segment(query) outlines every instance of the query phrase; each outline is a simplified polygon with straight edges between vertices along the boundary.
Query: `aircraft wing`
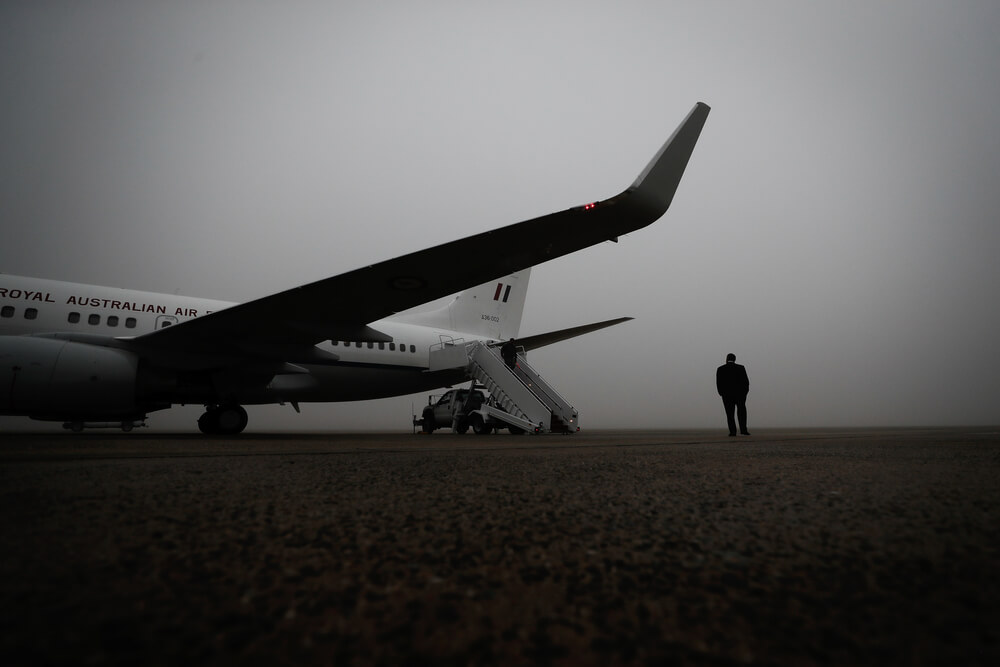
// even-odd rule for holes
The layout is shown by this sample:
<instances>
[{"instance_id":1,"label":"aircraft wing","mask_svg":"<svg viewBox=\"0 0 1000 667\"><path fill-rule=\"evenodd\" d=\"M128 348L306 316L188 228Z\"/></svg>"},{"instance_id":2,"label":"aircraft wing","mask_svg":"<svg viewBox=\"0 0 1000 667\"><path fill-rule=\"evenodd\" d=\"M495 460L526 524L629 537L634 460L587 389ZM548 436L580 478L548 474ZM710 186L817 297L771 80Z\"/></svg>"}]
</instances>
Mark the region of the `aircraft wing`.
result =
<instances>
[{"instance_id":1,"label":"aircraft wing","mask_svg":"<svg viewBox=\"0 0 1000 667\"><path fill-rule=\"evenodd\" d=\"M391 338L366 326L378 319L491 280L620 236L649 225L662 216L670 204L711 108L698 102L629 189L611 198L575 207L422 250L231 307L138 337L134 343L165 350L209 349L232 345L310 345L329 339L360 341L387 341Z\"/></svg>"}]
</instances>

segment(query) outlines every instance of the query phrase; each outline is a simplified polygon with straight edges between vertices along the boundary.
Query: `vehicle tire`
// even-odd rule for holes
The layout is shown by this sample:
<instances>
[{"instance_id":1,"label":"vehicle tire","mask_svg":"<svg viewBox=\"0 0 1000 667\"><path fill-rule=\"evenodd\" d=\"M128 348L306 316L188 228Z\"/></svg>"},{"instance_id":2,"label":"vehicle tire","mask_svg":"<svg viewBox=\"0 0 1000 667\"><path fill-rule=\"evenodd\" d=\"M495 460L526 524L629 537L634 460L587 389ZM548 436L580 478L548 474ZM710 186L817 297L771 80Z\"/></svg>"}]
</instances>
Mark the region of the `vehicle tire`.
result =
<instances>
[{"instance_id":1,"label":"vehicle tire","mask_svg":"<svg viewBox=\"0 0 1000 667\"><path fill-rule=\"evenodd\" d=\"M481 415L477 414L473 414L469 419L470 424L475 434L480 435L487 435L493 431L492 426L486 424Z\"/></svg>"},{"instance_id":2,"label":"vehicle tire","mask_svg":"<svg viewBox=\"0 0 1000 667\"><path fill-rule=\"evenodd\" d=\"M436 426L433 410L426 407L422 414L421 427L422 431L427 434L432 434Z\"/></svg>"}]
</instances>

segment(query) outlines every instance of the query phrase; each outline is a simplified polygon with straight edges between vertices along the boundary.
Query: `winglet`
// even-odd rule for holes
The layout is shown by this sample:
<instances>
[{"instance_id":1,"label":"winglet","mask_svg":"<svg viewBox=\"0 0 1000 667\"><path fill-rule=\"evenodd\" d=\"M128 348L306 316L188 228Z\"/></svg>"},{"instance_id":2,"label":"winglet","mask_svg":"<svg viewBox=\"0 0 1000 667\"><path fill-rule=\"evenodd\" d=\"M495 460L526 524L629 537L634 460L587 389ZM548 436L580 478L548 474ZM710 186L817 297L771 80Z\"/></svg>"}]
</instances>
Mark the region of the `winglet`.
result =
<instances>
[{"instance_id":1,"label":"winglet","mask_svg":"<svg viewBox=\"0 0 1000 667\"><path fill-rule=\"evenodd\" d=\"M709 105L699 102L695 106L657 153L626 192L633 199L639 199L646 206L657 211L654 220L660 217L669 207L710 110Z\"/></svg>"}]
</instances>

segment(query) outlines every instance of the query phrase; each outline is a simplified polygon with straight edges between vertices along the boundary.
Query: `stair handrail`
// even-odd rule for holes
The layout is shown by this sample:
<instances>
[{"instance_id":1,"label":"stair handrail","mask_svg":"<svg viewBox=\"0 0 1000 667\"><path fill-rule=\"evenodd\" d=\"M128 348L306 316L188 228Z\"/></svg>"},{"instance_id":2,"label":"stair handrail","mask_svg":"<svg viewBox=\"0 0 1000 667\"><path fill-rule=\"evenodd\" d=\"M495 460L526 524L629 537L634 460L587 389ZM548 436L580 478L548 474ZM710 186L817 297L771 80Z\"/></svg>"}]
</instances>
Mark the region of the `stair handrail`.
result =
<instances>
[{"instance_id":1,"label":"stair handrail","mask_svg":"<svg viewBox=\"0 0 1000 667\"><path fill-rule=\"evenodd\" d=\"M492 379L498 389L523 412L529 422L533 424L540 425L543 430L549 431L552 411L523 381L517 374L511 371L499 356L498 352L485 344L478 341L468 346L470 362L478 366L484 373ZM504 378L517 380L515 384L508 382L506 386L499 380Z\"/></svg>"},{"instance_id":2,"label":"stair handrail","mask_svg":"<svg viewBox=\"0 0 1000 667\"><path fill-rule=\"evenodd\" d=\"M524 359L519 357L519 361L524 363L518 365L515 373L523 383L536 394L541 394L540 398L553 410L574 417L578 414L576 409ZM521 375L527 376L527 383Z\"/></svg>"}]
</instances>

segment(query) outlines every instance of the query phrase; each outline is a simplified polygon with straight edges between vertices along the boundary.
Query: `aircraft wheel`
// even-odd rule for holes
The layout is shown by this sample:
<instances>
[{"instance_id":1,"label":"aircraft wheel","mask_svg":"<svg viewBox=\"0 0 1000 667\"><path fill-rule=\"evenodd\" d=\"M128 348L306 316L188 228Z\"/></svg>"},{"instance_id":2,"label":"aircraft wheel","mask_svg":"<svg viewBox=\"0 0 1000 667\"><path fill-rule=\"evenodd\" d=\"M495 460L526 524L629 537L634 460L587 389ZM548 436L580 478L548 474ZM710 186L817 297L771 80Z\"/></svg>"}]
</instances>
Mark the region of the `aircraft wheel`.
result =
<instances>
[{"instance_id":1,"label":"aircraft wheel","mask_svg":"<svg viewBox=\"0 0 1000 667\"><path fill-rule=\"evenodd\" d=\"M483 419L481 415L477 414L473 414L469 420L472 428L475 434L480 435L486 435L492 432L492 426L488 426Z\"/></svg>"},{"instance_id":2,"label":"aircraft wheel","mask_svg":"<svg viewBox=\"0 0 1000 667\"><path fill-rule=\"evenodd\" d=\"M198 427L203 434L210 435L218 433L218 412L216 408L212 408L207 410L204 414L199 417L198 422Z\"/></svg>"},{"instance_id":3,"label":"aircraft wheel","mask_svg":"<svg viewBox=\"0 0 1000 667\"><path fill-rule=\"evenodd\" d=\"M215 419L217 427L217 433L228 435L233 435L241 433L247 425L248 421L248 416L246 410L241 406L234 404L221 406L217 409Z\"/></svg>"}]
</instances>

